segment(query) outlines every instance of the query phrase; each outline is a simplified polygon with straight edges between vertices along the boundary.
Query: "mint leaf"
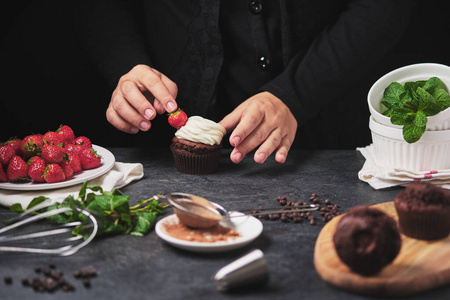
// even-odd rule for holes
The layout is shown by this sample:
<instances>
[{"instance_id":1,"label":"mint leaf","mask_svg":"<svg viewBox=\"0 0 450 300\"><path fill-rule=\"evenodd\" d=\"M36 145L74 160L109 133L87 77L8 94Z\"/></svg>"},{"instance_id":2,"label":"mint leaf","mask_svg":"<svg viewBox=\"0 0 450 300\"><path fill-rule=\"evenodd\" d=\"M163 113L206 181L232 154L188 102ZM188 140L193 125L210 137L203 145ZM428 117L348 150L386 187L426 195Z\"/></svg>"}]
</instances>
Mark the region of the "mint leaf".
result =
<instances>
[{"instance_id":1,"label":"mint leaf","mask_svg":"<svg viewBox=\"0 0 450 300\"><path fill-rule=\"evenodd\" d=\"M437 104L441 106L442 110L446 109L446 108L450 107L450 96L445 90L441 89L438 89L434 91L433 96Z\"/></svg>"},{"instance_id":2,"label":"mint leaf","mask_svg":"<svg viewBox=\"0 0 450 300\"><path fill-rule=\"evenodd\" d=\"M86 180L82 186L76 199L72 196L68 196L60 203L56 203L35 213L40 213L64 207L69 207L73 210L52 216L47 219L57 223L66 223L79 220L81 221L87 218L86 216L77 210L77 208L87 210L95 217L99 226L97 236L105 235L128 234L142 236L149 232L154 226L157 219L157 215L161 214L168 205L161 205L158 201L153 198L145 200L139 200L137 205L129 207L130 196L125 195L119 190L105 191L99 186L88 185ZM48 199L46 196L40 196L33 199L28 207L33 207ZM83 224L78 226L73 230L72 234L83 236L84 232ZM23 211L21 204L13 204L9 210L20 213Z\"/></svg>"},{"instance_id":3,"label":"mint leaf","mask_svg":"<svg viewBox=\"0 0 450 300\"><path fill-rule=\"evenodd\" d=\"M10 206L10 211L13 212L20 213L24 212L23 208L22 208L21 204L17 203L14 204Z\"/></svg>"},{"instance_id":4,"label":"mint leaf","mask_svg":"<svg viewBox=\"0 0 450 300\"><path fill-rule=\"evenodd\" d=\"M441 80L437 77L432 77L427 80L423 80L414 82L406 82L403 87L399 82L393 82L385 89L381 103L387 108L382 114L390 118L392 124L403 126L403 137L408 143L412 143L418 141L425 131L427 122L427 116L432 116L437 114L450 106L450 96L444 89L440 88L443 85Z\"/></svg>"},{"instance_id":5,"label":"mint leaf","mask_svg":"<svg viewBox=\"0 0 450 300\"><path fill-rule=\"evenodd\" d=\"M414 118L409 119L404 125L402 130L403 136L406 142L411 143L417 142L426 130L427 117L426 116L422 111L418 111L415 115Z\"/></svg>"},{"instance_id":6,"label":"mint leaf","mask_svg":"<svg viewBox=\"0 0 450 300\"><path fill-rule=\"evenodd\" d=\"M32 208L37 205L49 199L50 198L48 198L44 196L40 196L33 198L31 202L29 204L26 209L28 209Z\"/></svg>"},{"instance_id":7,"label":"mint leaf","mask_svg":"<svg viewBox=\"0 0 450 300\"><path fill-rule=\"evenodd\" d=\"M432 116L440 112L441 111L441 107L436 102L432 95L429 93L424 89L420 87L417 90L417 94L419 97L419 102L418 111L422 111L428 116Z\"/></svg>"},{"instance_id":8,"label":"mint leaf","mask_svg":"<svg viewBox=\"0 0 450 300\"><path fill-rule=\"evenodd\" d=\"M403 125L409 120L407 119L411 119L411 116L415 114L413 110L408 108L401 107L391 111L391 123L395 125Z\"/></svg>"},{"instance_id":9,"label":"mint leaf","mask_svg":"<svg viewBox=\"0 0 450 300\"><path fill-rule=\"evenodd\" d=\"M130 234L134 235L141 236L145 235L156 223L156 214L152 212L137 212L136 215L136 220L135 225L131 233Z\"/></svg>"},{"instance_id":10,"label":"mint leaf","mask_svg":"<svg viewBox=\"0 0 450 300\"><path fill-rule=\"evenodd\" d=\"M437 77L433 77L429 79L428 79L422 87L422 88L428 92L432 93L436 89L440 86L442 85L442 81Z\"/></svg>"},{"instance_id":11,"label":"mint leaf","mask_svg":"<svg viewBox=\"0 0 450 300\"><path fill-rule=\"evenodd\" d=\"M393 82L385 89L384 94L384 98L387 98L395 100L399 100L401 96L405 91L405 89L400 83L396 82Z\"/></svg>"}]
</instances>

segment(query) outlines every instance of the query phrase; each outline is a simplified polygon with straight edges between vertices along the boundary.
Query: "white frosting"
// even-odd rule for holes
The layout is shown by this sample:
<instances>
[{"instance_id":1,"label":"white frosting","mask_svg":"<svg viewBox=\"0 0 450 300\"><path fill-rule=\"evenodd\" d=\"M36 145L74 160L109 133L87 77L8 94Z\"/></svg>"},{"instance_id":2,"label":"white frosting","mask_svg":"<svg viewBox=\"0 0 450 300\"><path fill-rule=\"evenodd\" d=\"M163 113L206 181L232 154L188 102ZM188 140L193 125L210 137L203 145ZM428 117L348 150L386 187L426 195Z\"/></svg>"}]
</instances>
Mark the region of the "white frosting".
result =
<instances>
[{"instance_id":1,"label":"white frosting","mask_svg":"<svg viewBox=\"0 0 450 300\"><path fill-rule=\"evenodd\" d=\"M175 134L176 138L187 140L193 142L205 144L210 145L219 145L221 142L223 137L226 133L226 129L221 125L213 121L203 118L199 116L190 116L186 124L179 129Z\"/></svg>"}]
</instances>

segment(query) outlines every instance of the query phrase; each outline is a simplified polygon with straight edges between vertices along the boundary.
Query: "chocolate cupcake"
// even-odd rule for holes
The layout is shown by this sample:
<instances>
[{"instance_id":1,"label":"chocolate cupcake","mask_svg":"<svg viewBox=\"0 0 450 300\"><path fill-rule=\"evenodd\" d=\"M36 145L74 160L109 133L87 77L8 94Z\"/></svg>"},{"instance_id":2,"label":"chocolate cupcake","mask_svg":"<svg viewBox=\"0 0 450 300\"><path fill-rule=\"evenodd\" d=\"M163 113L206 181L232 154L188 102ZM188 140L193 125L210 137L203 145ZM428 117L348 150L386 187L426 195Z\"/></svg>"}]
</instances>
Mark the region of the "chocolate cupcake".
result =
<instances>
[{"instance_id":1,"label":"chocolate cupcake","mask_svg":"<svg viewBox=\"0 0 450 300\"><path fill-rule=\"evenodd\" d=\"M351 270L365 276L369 276L377 274L380 270L393 261L400 251L401 243L400 235L397 224L394 219L387 215L382 211L378 209L365 206L360 206L353 209L343 216L339 222L333 237L334 246L339 257Z\"/></svg>"},{"instance_id":2,"label":"chocolate cupcake","mask_svg":"<svg viewBox=\"0 0 450 300\"><path fill-rule=\"evenodd\" d=\"M450 191L429 183L423 182L409 184L403 191L399 192L394 200L394 204L399 218L399 223L400 231L407 236L412 238L424 240L436 240L446 238L450 232Z\"/></svg>"},{"instance_id":3,"label":"chocolate cupcake","mask_svg":"<svg viewBox=\"0 0 450 300\"><path fill-rule=\"evenodd\" d=\"M193 116L188 119L187 123L176 132L170 147L173 155L176 168L181 173L195 175L206 174L214 172L218 167L218 163L222 148L222 139L226 131L224 127L217 123L198 116Z\"/></svg>"}]
</instances>

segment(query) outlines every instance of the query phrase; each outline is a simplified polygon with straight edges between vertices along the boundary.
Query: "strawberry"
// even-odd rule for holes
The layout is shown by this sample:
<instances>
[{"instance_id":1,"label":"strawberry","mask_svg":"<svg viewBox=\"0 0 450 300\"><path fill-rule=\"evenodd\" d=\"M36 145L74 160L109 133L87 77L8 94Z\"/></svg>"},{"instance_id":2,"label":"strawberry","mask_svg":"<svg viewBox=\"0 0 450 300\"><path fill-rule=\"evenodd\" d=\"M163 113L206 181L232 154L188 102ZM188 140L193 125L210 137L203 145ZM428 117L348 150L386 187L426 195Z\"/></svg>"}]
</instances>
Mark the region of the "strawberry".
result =
<instances>
[{"instance_id":1,"label":"strawberry","mask_svg":"<svg viewBox=\"0 0 450 300\"><path fill-rule=\"evenodd\" d=\"M27 177L28 173L28 165L21 157L17 156L13 156L10 161L7 168L7 175L8 179L13 181L15 180L19 180L24 179Z\"/></svg>"},{"instance_id":2,"label":"strawberry","mask_svg":"<svg viewBox=\"0 0 450 300\"><path fill-rule=\"evenodd\" d=\"M48 163L59 163L63 160L64 156L64 152L62 148L56 145L51 144L47 144L43 147L41 157Z\"/></svg>"},{"instance_id":3,"label":"strawberry","mask_svg":"<svg viewBox=\"0 0 450 300\"><path fill-rule=\"evenodd\" d=\"M4 166L7 166L11 158L16 155L15 151L11 146L7 145L2 145L4 146L0 146L0 164Z\"/></svg>"},{"instance_id":4,"label":"strawberry","mask_svg":"<svg viewBox=\"0 0 450 300\"><path fill-rule=\"evenodd\" d=\"M61 182L65 180L65 175L63 170L60 165L53 163L52 164L48 164L44 172L44 180L48 183L52 183Z\"/></svg>"},{"instance_id":5,"label":"strawberry","mask_svg":"<svg viewBox=\"0 0 450 300\"><path fill-rule=\"evenodd\" d=\"M90 148L91 149L84 149L80 156L81 164L83 170L96 168L96 167L100 166L101 162L101 158L94 149Z\"/></svg>"},{"instance_id":6,"label":"strawberry","mask_svg":"<svg viewBox=\"0 0 450 300\"><path fill-rule=\"evenodd\" d=\"M77 145L81 145L84 148L92 148L92 144L90 140L87 137L83 136L78 136L73 142L73 144Z\"/></svg>"},{"instance_id":7,"label":"strawberry","mask_svg":"<svg viewBox=\"0 0 450 300\"><path fill-rule=\"evenodd\" d=\"M71 178L74 172L73 173L73 169L69 162L65 160L58 164L60 165L64 173L65 177L65 179L67 179Z\"/></svg>"},{"instance_id":8,"label":"strawberry","mask_svg":"<svg viewBox=\"0 0 450 300\"><path fill-rule=\"evenodd\" d=\"M34 156L28 161L29 165L28 172L28 176L35 182L45 182L44 178L44 174L46 167L46 163L43 159L38 156Z\"/></svg>"},{"instance_id":9,"label":"strawberry","mask_svg":"<svg viewBox=\"0 0 450 300\"><path fill-rule=\"evenodd\" d=\"M186 124L186 123L188 119L187 114L179 108L174 112L169 114L168 121L170 125L178 130L179 129Z\"/></svg>"},{"instance_id":10,"label":"strawberry","mask_svg":"<svg viewBox=\"0 0 450 300\"><path fill-rule=\"evenodd\" d=\"M0 165L0 182L7 182L8 180L7 176L4 170L2 165Z\"/></svg>"},{"instance_id":11,"label":"strawberry","mask_svg":"<svg viewBox=\"0 0 450 300\"><path fill-rule=\"evenodd\" d=\"M30 135L26 137L22 140L21 147L21 151L24 156L25 159L27 159L38 154L41 150L43 143L42 136L38 134L34 134L36 135Z\"/></svg>"},{"instance_id":12,"label":"strawberry","mask_svg":"<svg viewBox=\"0 0 450 300\"><path fill-rule=\"evenodd\" d=\"M72 154L78 156L80 155L84 148L83 146L79 145L72 144L68 144L64 147L64 151L69 154Z\"/></svg>"},{"instance_id":13,"label":"strawberry","mask_svg":"<svg viewBox=\"0 0 450 300\"><path fill-rule=\"evenodd\" d=\"M72 167L73 171L74 175L75 174L81 171L82 169L81 165L81 161L79 157L79 156L72 154L68 154L68 161Z\"/></svg>"},{"instance_id":14,"label":"strawberry","mask_svg":"<svg viewBox=\"0 0 450 300\"><path fill-rule=\"evenodd\" d=\"M22 155L21 146L22 140L21 140L17 138L12 138L14 139L11 139L4 143L6 144L4 145L8 145L12 147L15 151L16 155L20 156Z\"/></svg>"},{"instance_id":15,"label":"strawberry","mask_svg":"<svg viewBox=\"0 0 450 300\"><path fill-rule=\"evenodd\" d=\"M75 138L74 132L73 132L72 128L66 125L61 125L56 131L56 132L64 137L67 143L72 143Z\"/></svg>"},{"instance_id":16,"label":"strawberry","mask_svg":"<svg viewBox=\"0 0 450 300\"><path fill-rule=\"evenodd\" d=\"M44 144L49 144L53 145L62 146L66 144L66 141L64 136L60 134L56 133L58 132L48 131L50 132L45 133L43 137L43 140Z\"/></svg>"}]
</instances>

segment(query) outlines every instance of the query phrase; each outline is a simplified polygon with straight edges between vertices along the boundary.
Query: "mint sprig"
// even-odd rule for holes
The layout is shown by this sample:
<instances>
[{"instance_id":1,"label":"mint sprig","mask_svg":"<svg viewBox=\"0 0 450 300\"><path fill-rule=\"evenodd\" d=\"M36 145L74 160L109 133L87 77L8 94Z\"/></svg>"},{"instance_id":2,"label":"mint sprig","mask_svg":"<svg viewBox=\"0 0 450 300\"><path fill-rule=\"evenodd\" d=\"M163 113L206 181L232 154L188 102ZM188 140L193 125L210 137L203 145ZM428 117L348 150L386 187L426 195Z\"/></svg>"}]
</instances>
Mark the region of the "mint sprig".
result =
<instances>
[{"instance_id":1,"label":"mint sprig","mask_svg":"<svg viewBox=\"0 0 450 300\"><path fill-rule=\"evenodd\" d=\"M88 185L86 180L80 190L77 199L71 195L67 197L60 203L56 203L50 206L37 211L37 213L65 207L73 208L73 210L60 214L49 217L49 219L57 223L62 224L77 221L82 221L87 217L75 209L76 208L87 210L96 218L99 226L97 236L105 235L128 234L142 236L149 232L155 226L157 219L157 215L161 214L168 205L162 205L153 197L146 200L139 200L137 205L131 206L129 204L130 197L123 194L120 190L116 189L112 191L104 191L100 186L92 185ZM27 207L29 209L49 199L44 196L40 196L33 199ZM84 236L84 231L83 225L79 225L74 229L73 234ZM20 204L15 204L10 207L11 211L20 213L24 211Z\"/></svg>"},{"instance_id":2,"label":"mint sprig","mask_svg":"<svg viewBox=\"0 0 450 300\"><path fill-rule=\"evenodd\" d=\"M427 117L432 116L450 107L450 96L442 87L442 81L437 77L433 77L425 81L407 82L403 85L397 82L392 82L385 90L381 104L387 108L382 114L390 118L392 124L403 126L402 130L403 136L406 142L411 143L418 141L426 130Z\"/></svg>"}]
</instances>

